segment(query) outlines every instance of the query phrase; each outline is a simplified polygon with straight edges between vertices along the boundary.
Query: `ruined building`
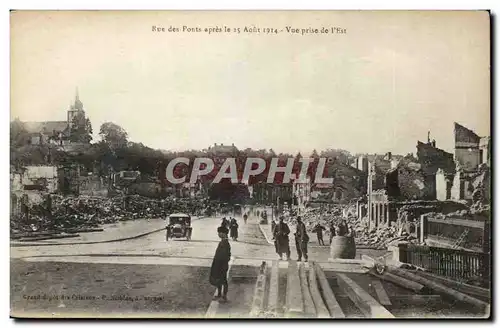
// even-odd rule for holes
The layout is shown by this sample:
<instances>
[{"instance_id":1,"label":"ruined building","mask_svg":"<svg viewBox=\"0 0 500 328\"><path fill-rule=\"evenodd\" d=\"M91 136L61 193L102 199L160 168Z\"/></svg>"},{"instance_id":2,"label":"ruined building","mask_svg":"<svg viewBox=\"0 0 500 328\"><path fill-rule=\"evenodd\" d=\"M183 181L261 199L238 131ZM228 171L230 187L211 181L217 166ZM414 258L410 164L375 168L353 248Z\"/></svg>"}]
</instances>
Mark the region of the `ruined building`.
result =
<instances>
[{"instance_id":1,"label":"ruined building","mask_svg":"<svg viewBox=\"0 0 500 328\"><path fill-rule=\"evenodd\" d=\"M466 200L475 202L482 198L483 203L488 203L490 199L490 172L491 142L490 137L479 137L476 133L457 123L454 124L455 145L455 153L456 173L453 177L451 185L447 179L446 199L459 200ZM439 175L437 178L441 179L441 184L443 179ZM443 191L440 196L443 197L444 193Z\"/></svg>"},{"instance_id":2,"label":"ruined building","mask_svg":"<svg viewBox=\"0 0 500 328\"><path fill-rule=\"evenodd\" d=\"M486 163L489 158L489 137L483 138L479 137L476 133L457 123L454 124L455 148L455 159L463 170L470 172L476 170L481 163ZM487 160L483 162L483 158ZM481 142L481 148L479 147Z\"/></svg>"},{"instance_id":3,"label":"ruined building","mask_svg":"<svg viewBox=\"0 0 500 328\"><path fill-rule=\"evenodd\" d=\"M417 142L417 156L418 162L421 166L426 192L425 198L430 199L436 199L438 194L436 186L436 176L439 170L443 173L446 179L451 179L455 173L455 163L453 158L453 154L447 152L441 149L437 148L435 140L430 141L428 137L428 143Z\"/></svg>"}]
</instances>

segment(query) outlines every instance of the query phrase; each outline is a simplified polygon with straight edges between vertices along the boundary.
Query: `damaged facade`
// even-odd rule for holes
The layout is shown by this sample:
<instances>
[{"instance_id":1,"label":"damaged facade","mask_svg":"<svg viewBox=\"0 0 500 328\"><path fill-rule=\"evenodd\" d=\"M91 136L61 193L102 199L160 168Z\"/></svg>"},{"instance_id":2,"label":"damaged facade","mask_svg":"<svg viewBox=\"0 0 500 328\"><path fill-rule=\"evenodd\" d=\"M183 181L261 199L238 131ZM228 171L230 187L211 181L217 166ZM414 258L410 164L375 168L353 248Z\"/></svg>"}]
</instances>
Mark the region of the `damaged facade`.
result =
<instances>
[{"instance_id":1,"label":"damaged facade","mask_svg":"<svg viewBox=\"0 0 500 328\"><path fill-rule=\"evenodd\" d=\"M425 183L425 176L422 171L420 164L411 162L400 161L395 167L388 171L386 175L386 189L388 196L391 200L404 199L425 199L430 192Z\"/></svg>"},{"instance_id":2,"label":"damaged facade","mask_svg":"<svg viewBox=\"0 0 500 328\"><path fill-rule=\"evenodd\" d=\"M11 183L11 191L36 190L45 191L51 193L57 192L59 187L57 167L55 166L27 166L15 169L11 169L10 177Z\"/></svg>"},{"instance_id":3,"label":"damaged facade","mask_svg":"<svg viewBox=\"0 0 500 328\"><path fill-rule=\"evenodd\" d=\"M490 200L490 170L489 166L491 145L489 137L479 137L473 132L455 123L455 155L436 147L436 141L428 138L427 143L417 141L417 157L407 156L395 160L391 159L389 154L381 160L375 157L369 164L368 185L366 199L362 198L358 199L356 212L359 219L366 216L370 229L378 229L382 227L390 227L393 223L399 230L414 234L419 216L426 213L450 213L470 208L464 203L456 202L466 200L469 204L488 204ZM381 187L380 172L386 169L388 161L392 165L386 172L384 182ZM484 209L479 205L474 205L479 211Z\"/></svg>"},{"instance_id":4,"label":"damaged facade","mask_svg":"<svg viewBox=\"0 0 500 328\"><path fill-rule=\"evenodd\" d=\"M455 163L453 158L453 154L447 152L441 149L437 148L435 140L431 141L429 139L427 143L417 142L417 154L418 162L421 166L426 192L425 193L425 199L436 199L437 193L441 194L442 191L437 192L436 175L440 169L441 169L448 180L455 174Z\"/></svg>"},{"instance_id":5,"label":"damaged facade","mask_svg":"<svg viewBox=\"0 0 500 328\"><path fill-rule=\"evenodd\" d=\"M32 206L41 206L51 194L58 192L60 186L57 167L53 166L27 166L23 167L11 167L10 178L10 187L11 208L12 218L16 219L21 217L28 218L28 209Z\"/></svg>"},{"instance_id":6,"label":"damaged facade","mask_svg":"<svg viewBox=\"0 0 500 328\"><path fill-rule=\"evenodd\" d=\"M361 197L366 191L366 173L363 171L351 166L335 161L331 161L326 168L326 176L333 178L333 184L311 184L311 201L318 201L338 203L343 203Z\"/></svg>"},{"instance_id":7,"label":"damaged facade","mask_svg":"<svg viewBox=\"0 0 500 328\"><path fill-rule=\"evenodd\" d=\"M490 137L479 137L476 133L455 122L454 133L455 141L454 168L440 168L436 173L435 181L436 187L436 199L440 200L473 201L473 193L480 194L486 197L485 201L489 201L490 187L490 156L491 144Z\"/></svg>"},{"instance_id":8,"label":"damaged facade","mask_svg":"<svg viewBox=\"0 0 500 328\"><path fill-rule=\"evenodd\" d=\"M455 148L456 174L453 178L453 180L449 194L451 199L456 200L466 200L476 202L473 198L473 193L478 198L484 198L482 201L486 204L490 199L490 156L491 144L490 137L479 137L476 133L455 122L454 134L455 132Z\"/></svg>"}]
</instances>

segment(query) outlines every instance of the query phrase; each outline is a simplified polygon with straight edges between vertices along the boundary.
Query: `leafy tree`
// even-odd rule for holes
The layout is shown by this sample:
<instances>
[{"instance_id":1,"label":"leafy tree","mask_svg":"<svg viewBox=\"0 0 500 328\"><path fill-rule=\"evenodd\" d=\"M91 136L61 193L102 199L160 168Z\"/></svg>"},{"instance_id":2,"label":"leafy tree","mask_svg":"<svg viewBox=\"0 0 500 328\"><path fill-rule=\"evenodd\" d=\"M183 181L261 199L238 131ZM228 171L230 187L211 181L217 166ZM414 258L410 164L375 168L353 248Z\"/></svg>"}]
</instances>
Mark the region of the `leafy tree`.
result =
<instances>
[{"instance_id":1,"label":"leafy tree","mask_svg":"<svg viewBox=\"0 0 500 328\"><path fill-rule=\"evenodd\" d=\"M77 112L77 114L73 117L72 124L70 131L70 141L74 142L89 143L92 139L92 126L90 120L86 118L83 112Z\"/></svg>"},{"instance_id":2,"label":"leafy tree","mask_svg":"<svg viewBox=\"0 0 500 328\"><path fill-rule=\"evenodd\" d=\"M224 202L232 204L243 204L247 202L249 198L249 194L248 189L245 185L239 184L234 184L229 181L229 179L224 179L219 183L211 184L208 191L208 195L210 199Z\"/></svg>"},{"instance_id":3,"label":"leafy tree","mask_svg":"<svg viewBox=\"0 0 500 328\"><path fill-rule=\"evenodd\" d=\"M25 145L28 144L29 136L29 134L25 127L23 122L21 122L17 117L15 120L10 123L10 146L13 148L17 148Z\"/></svg>"},{"instance_id":4,"label":"leafy tree","mask_svg":"<svg viewBox=\"0 0 500 328\"><path fill-rule=\"evenodd\" d=\"M12 150L10 162L14 165L46 165L51 164L54 160L53 158L55 154L53 148L49 145L26 145Z\"/></svg>"},{"instance_id":5,"label":"leafy tree","mask_svg":"<svg viewBox=\"0 0 500 328\"><path fill-rule=\"evenodd\" d=\"M128 134L123 128L116 124L111 122L106 122L101 125L99 134L103 141L105 143L112 149L116 149L123 148L127 147L128 142L127 137L128 139Z\"/></svg>"}]
</instances>

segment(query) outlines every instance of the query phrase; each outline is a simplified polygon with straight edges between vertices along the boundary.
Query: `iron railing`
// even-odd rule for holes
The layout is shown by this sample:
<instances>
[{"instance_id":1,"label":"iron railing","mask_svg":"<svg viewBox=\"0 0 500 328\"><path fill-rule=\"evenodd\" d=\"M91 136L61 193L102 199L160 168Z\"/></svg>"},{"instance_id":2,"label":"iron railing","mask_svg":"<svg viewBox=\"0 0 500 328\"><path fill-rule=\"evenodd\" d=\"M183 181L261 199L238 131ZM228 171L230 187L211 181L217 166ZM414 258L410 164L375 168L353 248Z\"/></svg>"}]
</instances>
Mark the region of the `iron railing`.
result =
<instances>
[{"instance_id":1,"label":"iron railing","mask_svg":"<svg viewBox=\"0 0 500 328\"><path fill-rule=\"evenodd\" d=\"M421 267L432 273L443 276L466 283L477 284L488 286L490 281L490 253L475 252L457 249L416 245L410 244L404 244L400 246L400 261Z\"/></svg>"}]
</instances>

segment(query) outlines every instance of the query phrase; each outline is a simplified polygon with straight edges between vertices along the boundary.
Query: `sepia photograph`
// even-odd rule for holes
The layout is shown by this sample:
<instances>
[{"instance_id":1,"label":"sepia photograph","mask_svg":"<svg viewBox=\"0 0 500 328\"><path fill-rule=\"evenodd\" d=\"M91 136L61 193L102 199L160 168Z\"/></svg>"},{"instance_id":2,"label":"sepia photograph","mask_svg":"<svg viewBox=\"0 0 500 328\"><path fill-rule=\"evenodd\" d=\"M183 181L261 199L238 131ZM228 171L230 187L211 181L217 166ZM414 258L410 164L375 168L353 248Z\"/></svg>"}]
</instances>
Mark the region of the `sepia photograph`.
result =
<instances>
[{"instance_id":1,"label":"sepia photograph","mask_svg":"<svg viewBox=\"0 0 500 328\"><path fill-rule=\"evenodd\" d=\"M300 10L222 11L196 10L10 10L10 314L11 318L222 319L427 319L491 319L492 279L492 250L491 29L491 12L484 10L440 11Z\"/></svg>"}]
</instances>

